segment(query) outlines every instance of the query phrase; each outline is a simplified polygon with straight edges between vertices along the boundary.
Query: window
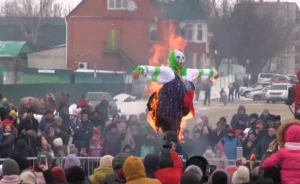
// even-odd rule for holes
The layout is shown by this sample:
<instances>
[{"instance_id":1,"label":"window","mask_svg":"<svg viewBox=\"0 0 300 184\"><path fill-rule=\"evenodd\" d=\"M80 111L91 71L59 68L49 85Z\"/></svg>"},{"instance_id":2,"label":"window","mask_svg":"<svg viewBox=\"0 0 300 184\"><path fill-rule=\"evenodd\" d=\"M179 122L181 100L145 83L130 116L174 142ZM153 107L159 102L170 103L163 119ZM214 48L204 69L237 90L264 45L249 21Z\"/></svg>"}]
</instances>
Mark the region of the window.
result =
<instances>
[{"instance_id":1,"label":"window","mask_svg":"<svg viewBox=\"0 0 300 184\"><path fill-rule=\"evenodd\" d=\"M182 25L181 26L181 34L185 40L187 40L189 42L200 42L204 41L204 29L203 24L200 24L186 23Z\"/></svg>"},{"instance_id":2,"label":"window","mask_svg":"<svg viewBox=\"0 0 300 184\"><path fill-rule=\"evenodd\" d=\"M157 40L157 26L155 24L151 24L150 27L149 31L150 35L150 42L156 42Z\"/></svg>"},{"instance_id":3,"label":"window","mask_svg":"<svg viewBox=\"0 0 300 184\"><path fill-rule=\"evenodd\" d=\"M122 10L127 8L128 4L128 0L107 0L108 2L108 9L115 10Z\"/></svg>"},{"instance_id":4,"label":"window","mask_svg":"<svg viewBox=\"0 0 300 184\"><path fill-rule=\"evenodd\" d=\"M203 29L202 24L198 24L197 27L197 41L202 41L203 39Z\"/></svg>"}]
</instances>

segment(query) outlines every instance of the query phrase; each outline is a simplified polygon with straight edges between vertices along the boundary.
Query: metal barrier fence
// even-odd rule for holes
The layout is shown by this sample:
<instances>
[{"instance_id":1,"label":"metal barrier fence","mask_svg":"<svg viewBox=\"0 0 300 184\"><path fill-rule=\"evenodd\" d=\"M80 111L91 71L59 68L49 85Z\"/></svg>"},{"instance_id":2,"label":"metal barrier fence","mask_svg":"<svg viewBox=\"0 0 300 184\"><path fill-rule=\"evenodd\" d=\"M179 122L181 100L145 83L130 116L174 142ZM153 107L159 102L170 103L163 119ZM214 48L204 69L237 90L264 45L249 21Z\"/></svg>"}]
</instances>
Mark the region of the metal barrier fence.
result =
<instances>
[{"instance_id":1,"label":"metal barrier fence","mask_svg":"<svg viewBox=\"0 0 300 184\"><path fill-rule=\"evenodd\" d=\"M95 169L99 167L100 157L78 157L78 158L80 161L81 166L85 172L87 176L92 175ZM222 166L226 167L225 168L230 165L235 165L237 164L237 160L221 159L213 159L207 158L208 161L210 165L216 165L218 169L224 169ZM54 158L52 161L52 163L56 164L56 165L61 167L64 168L64 165L66 157L62 157L64 158ZM35 166L33 165L37 162L37 158L35 157L30 157L26 158L29 160L31 166ZM0 159L0 165L2 165L5 159ZM261 161L255 161L259 163ZM220 163L223 163L224 165L221 164L221 166L220 165ZM250 162L249 160L246 162Z\"/></svg>"}]
</instances>

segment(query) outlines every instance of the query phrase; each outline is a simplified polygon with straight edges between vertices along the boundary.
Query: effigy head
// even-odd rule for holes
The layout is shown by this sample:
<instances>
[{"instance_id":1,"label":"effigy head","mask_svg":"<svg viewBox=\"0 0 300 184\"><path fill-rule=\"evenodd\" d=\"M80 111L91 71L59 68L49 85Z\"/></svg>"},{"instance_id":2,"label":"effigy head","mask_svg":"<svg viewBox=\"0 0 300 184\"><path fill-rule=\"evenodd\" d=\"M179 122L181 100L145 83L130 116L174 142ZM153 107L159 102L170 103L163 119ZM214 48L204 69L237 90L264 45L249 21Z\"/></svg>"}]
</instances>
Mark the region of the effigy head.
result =
<instances>
[{"instance_id":1,"label":"effigy head","mask_svg":"<svg viewBox=\"0 0 300 184\"><path fill-rule=\"evenodd\" d=\"M175 50L171 52L169 56L169 61L170 67L174 68L178 68L179 69L183 67L185 60L185 56L183 52L179 50Z\"/></svg>"}]
</instances>

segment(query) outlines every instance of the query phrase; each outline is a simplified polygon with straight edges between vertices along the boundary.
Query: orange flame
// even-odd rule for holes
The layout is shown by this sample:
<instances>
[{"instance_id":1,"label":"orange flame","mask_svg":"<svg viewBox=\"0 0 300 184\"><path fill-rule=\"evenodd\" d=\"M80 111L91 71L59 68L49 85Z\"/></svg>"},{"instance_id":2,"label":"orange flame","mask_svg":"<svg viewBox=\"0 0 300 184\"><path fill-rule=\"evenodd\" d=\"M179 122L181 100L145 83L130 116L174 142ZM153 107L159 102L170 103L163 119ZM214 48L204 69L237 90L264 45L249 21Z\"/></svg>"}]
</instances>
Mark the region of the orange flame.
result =
<instances>
[{"instance_id":1,"label":"orange flame","mask_svg":"<svg viewBox=\"0 0 300 184\"><path fill-rule=\"evenodd\" d=\"M169 31L168 33L167 31L166 41L163 43L157 43L152 46L153 55L149 60L149 64L153 66L157 66L158 65L163 66L167 64L168 62L168 57L169 53L176 49L184 51L185 48L187 44L187 41L183 38L175 35L174 31ZM162 86L161 84L150 82L148 86L148 94L150 95L158 91ZM156 126L155 125L155 113L150 112L147 116L147 119L149 123L154 130L158 130ZM186 121L187 119L191 119L193 117L191 113L190 114L182 119L181 126L181 130L183 130L186 126ZM158 104L159 97L157 94L156 96L153 100L150 106L151 106L152 109L156 109L156 108ZM180 132L181 137L180 135L182 141L182 135Z\"/></svg>"}]
</instances>

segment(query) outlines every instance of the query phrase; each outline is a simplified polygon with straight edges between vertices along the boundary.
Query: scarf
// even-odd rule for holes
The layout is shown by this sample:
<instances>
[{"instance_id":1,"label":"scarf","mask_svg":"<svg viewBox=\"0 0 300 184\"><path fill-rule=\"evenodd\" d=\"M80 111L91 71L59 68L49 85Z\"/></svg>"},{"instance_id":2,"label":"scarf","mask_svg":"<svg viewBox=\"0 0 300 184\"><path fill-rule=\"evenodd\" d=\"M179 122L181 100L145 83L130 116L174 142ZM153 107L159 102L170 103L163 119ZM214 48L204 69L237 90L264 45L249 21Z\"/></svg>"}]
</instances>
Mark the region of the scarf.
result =
<instances>
[{"instance_id":1,"label":"scarf","mask_svg":"<svg viewBox=\"0 0 300 184\"><path fill-rule=\"evenodd\" d=\"M284 145L285 148L291 150L300 150L300 143L292 142L286 142Z\"/></svg>"}]
</instances>

